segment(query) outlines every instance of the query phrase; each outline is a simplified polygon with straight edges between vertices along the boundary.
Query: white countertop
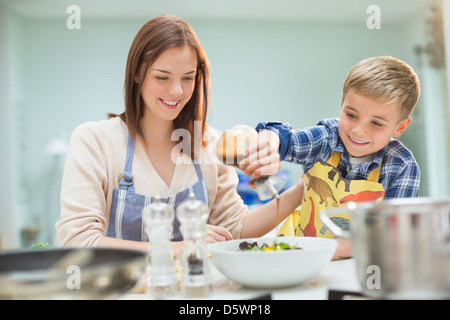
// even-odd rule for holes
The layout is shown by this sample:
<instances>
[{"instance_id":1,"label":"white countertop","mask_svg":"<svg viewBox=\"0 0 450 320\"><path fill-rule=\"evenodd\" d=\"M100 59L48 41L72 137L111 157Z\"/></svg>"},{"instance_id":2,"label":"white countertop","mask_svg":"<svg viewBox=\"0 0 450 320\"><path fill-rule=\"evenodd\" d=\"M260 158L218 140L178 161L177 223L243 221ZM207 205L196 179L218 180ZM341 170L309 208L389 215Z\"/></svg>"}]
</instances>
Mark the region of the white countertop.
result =
<instances>
[{"instance_id":1,"label":"white countertop","mask_svg":"<svg viewBox=\"0 0 450 320\"><path fill-rule=\"evenodd\" d=\"M344 260L332 261L320 272L312 278L305 282L297 286L286 288L268 290L247 288L228 279L224 276L216 269L212 266L212 273L214 281L214 289L213 294L209 297L200 300L240 300L260 298L270 295L271 300L288 300L292 299L301 300L324 300L328 299L328 293L329 289L356 292L361 292L361 287L357 279L356 268L354 259L346 259ZM150 296L144 293L127 293L120 297L121 300L140 300L151 299ZM170 299L186 299L178 293Z\"/></svg>"}]
</instances>

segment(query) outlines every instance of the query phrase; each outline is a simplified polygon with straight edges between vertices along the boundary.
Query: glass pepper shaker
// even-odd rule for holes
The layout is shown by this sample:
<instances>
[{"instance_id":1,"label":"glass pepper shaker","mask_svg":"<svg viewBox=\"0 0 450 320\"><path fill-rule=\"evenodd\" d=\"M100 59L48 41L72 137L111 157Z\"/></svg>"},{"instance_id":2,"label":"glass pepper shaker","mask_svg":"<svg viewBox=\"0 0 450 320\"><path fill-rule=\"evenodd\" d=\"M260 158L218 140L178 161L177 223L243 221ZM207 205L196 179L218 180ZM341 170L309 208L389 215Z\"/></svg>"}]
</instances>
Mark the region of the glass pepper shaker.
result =
<instances>
[{"instance_id":1,"label":"glass pepper shaker","mask_svg":"<svg viewBox=\"0 0 450 320\"><path fill-rule=\"evenodd\" d=\"M177 286L177 281L174 258L170 244L171 235L173 229L174 211L171 206L161 201L160 197L156 196L154 201L143 209L142 214L142 218L145 224L145 230L148 236L149 242L149 257L146 287L146 292L157 299L169 296L176 292Z\"/></svg>"},{"instance_id":2,"label":"glass pepper shaker","mask_svg":"<svg viewBox=\"0 0 450 320\"><path fill-rule=\"evenodd\" d=\"M195 199L195 195L191 193L188 200L179 205L177 209L177 217L180 222L180 229L183 236L183 247L180 257L180 261L182 269L181 274L181 292L183 296L188 298L203 297L209 296L212 292L212 281L205 239L206 233L206 224L209 214L209 209L206 204L201 201Z\"/></svg>"}]
</instances>

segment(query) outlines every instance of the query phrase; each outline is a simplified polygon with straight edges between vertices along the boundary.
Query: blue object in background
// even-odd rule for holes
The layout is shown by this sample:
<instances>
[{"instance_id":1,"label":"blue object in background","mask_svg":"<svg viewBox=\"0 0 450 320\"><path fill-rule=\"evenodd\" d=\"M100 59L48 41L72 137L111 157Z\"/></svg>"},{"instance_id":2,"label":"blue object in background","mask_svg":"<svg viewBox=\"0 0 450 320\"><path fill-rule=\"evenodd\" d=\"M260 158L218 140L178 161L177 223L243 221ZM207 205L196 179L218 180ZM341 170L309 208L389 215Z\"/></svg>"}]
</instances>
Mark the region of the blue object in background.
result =
<instances>
[{"instance_id":1,"label":"blue object in background","mask_svg":"<svg viewBox=\"0 0 450 320\"><path fill-rule=\"evenodd\" d=\"M265 203L269 202L270 200L263 201L259 200L256 190L250 187L249 183L251 179L240 171L238 172L239 182L237 188L237 192L242 198L245 204L249 206L256 206ZM288 188L290 187L290 173L286 170L280 170L276 175L281 178L285 181L285 183L280 193L284 192Z\"/></svg>"}]
</instances>

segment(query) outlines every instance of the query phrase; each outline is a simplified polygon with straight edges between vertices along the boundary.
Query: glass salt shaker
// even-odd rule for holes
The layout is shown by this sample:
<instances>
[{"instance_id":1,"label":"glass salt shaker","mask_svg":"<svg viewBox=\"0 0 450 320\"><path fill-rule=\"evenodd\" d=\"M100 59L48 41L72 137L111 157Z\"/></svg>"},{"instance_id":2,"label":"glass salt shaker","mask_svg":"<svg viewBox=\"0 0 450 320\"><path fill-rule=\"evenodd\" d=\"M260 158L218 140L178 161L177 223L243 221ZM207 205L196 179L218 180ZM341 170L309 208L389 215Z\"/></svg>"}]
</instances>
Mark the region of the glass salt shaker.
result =
<instances>
[{"instance_id":1,"label":"glass salt shaker","mask_svg":"<svg viewBox=\"0 0 450 320\"><path fill-rule=\"evenodd\" d=\"M166 297L175 293L177 288L177 281L174 258L170 244L171 235L173 229L174 211L171 206L161 201L160 197L156 196L154 201L143 209L142 214L142 218L145 224L145 230L148 236L149 242L149 257L146 287L146 292L158 299Z\"/></svg>"},{"instance_id":2,"label":"glass salt shaker","mask_svg":"<svg viewBox=\"0 0 450 320\"><path fill-rule=\"evenodd\" d=\"M206 204L201 201L195 199L195 195L191 193L188 200L180 204L177 210L177 217L180 222L180 229L184 239L180 260L182 269L181 274L181 292L183 296L188 298L203 297L209 296L212 292L212 281L205 239L206 233L206 224L209 214L209 209Z\"/></svg>"}]
</instances>

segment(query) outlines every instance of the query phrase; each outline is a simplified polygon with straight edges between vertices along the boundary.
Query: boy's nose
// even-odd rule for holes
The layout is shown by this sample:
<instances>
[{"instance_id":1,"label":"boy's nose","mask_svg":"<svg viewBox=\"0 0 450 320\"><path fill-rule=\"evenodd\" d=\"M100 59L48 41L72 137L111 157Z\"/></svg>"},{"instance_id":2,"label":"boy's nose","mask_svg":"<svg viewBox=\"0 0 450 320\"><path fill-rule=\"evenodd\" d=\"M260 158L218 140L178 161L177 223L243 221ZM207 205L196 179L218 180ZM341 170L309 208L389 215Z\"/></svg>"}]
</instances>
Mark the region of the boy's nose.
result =
<instances>
[{"instance_id":1,"label":"boy's nose","mask_svg":"<svg viewBox=\"0 0 450 320\"><path fill-rule=\"evenodd\" d=\"M366 124L362 123L363 122L359 122L353 126L352 130L355 135L360 136L360 137L365 136L366 132L367 129Z\"/></svg>"}]
</instances>

